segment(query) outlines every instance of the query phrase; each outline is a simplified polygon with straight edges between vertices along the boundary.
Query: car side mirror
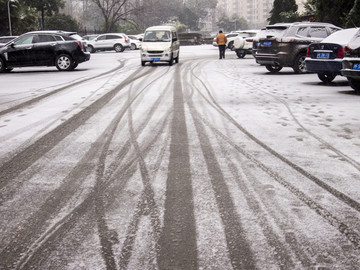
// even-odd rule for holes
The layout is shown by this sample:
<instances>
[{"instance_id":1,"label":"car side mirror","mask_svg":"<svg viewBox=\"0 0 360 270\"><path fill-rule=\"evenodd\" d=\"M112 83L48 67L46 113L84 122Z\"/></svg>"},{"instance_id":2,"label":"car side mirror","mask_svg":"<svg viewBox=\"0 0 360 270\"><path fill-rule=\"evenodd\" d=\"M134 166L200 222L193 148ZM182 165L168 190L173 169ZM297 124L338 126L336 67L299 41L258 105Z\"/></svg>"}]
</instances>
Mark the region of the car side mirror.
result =
<instances>
[{"instance_id":1,"label":"car side mirror","mask_svg":"<svg viewBox=\"0 0 360 270\"><path fill-rule=\"evenodd\" d=\"M140 38L137 40L141 41L144 39Z\"/></svg>"},{"instance_id":2,"label":"car side mirror","mask_svg":"<svg viewBox=\"0 0 360 270\"><path fill-rule=\"evenodd\" d=\"M15 47L14 43L12 43L8 45L10 46L8 47L14 48Z\"/></svg>"}]
</instances>

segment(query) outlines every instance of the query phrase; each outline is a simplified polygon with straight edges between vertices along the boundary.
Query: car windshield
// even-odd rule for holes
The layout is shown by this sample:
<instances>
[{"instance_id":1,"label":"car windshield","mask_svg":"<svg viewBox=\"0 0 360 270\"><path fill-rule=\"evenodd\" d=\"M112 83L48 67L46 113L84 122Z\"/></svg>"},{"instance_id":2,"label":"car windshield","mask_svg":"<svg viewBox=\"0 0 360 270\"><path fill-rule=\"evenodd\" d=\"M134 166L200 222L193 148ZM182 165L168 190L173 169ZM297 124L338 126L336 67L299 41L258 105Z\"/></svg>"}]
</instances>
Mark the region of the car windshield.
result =
<instances>
[{"instance_id":1,"label":"car windshield","mask_svg":"<svg viewBox=\"0 0 360 270\"><path fill-rule=\"evenodd\" d=\"M171 37L170 31L158 30L150 30L152 31L148 31L145 33L143 41L146 42L169 42Z\"/></svg>"}]
</instances>

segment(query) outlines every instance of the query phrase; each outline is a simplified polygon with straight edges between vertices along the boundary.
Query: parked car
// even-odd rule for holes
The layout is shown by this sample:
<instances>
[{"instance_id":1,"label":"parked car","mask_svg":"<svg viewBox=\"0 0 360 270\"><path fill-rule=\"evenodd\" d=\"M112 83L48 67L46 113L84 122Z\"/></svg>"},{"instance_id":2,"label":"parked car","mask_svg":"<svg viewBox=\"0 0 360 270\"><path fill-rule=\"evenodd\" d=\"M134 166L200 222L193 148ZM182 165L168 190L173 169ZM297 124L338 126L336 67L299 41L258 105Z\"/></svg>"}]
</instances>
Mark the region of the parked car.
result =
<instances>
[{"instance_id":1,"label":"parked car","mask_svg":"<svg viewBox=\"0 0 360 270\"><path fill-rule=\"evenodd\" d=\"M358 57L344 58L342 63L342 67L341 74L347 78L349 82L349 84L356 92L360 94L360 53Z\"/></svg>"},{"instance_id":2,"label":"parked car","mask_svg":"<svg viewBox=\"0 0 360 270\"><path fill-rule=\"evenodd\" d=\"M130 49L133 50L140 49L141 47L141 40L140 40L141 38L135 35L128 35L128 36L130 40Z\"/></svg>"},{"instance_id":3,"label":"parked car","mask_svg":"<svg viewBox=\"0 0 360 270\"><path fill-rule=\"evenodd\" d=\"M318 43L314 43L310 44L307 50L307 56L305 60L307 70L310 72L316 72L320 80L326 83L329 83L334 80L337 75L341 75L342 63L344 57L351 55L351 50L349 44L355 37L359 35L359 28L351 28L338 31L329 36L322 41Z\"/></svg>"},{"instance_id":4,"label":"parked car","mask_svg":"<svg viewBox=\"0 0 360 270\"><path fill-rule=\"evenodd\" d=\"M251 54L252 50L253 39L260 30L241 30L243 31L238 31L236 32L240 34L238 36L234 38L233 43L232 41L231 49L235 51L235 52L239 58L244 58L246 54Z\"/></svg>"},{"instance_id":5,"label":"parked car","mask_svg":"<svg viewBox=\"0 0 360 270\"><path fill-rule=\"evenodd\" d=\"M90 53L86 51L86 47L80 36L74 32L52 31L36 31L24 34L15 39L0 49L0 72L9 71L16 67L39 66L56 66L58 70L63 71L73 70L78 64L90 60Z\"/></svg>"},{"instance_id":6,"label":"parked car","mask_svg":"<svg viewBox=\"0 0 360 270\"><path fill-rule=\"evenodd\" d=\"M344 58L342 62L342 67L341 74L347 78L351 87L358 93L360 94L360 31L354 35L354 36L352 40L350 41L348 45L350 49L350 56Z\"/></svg>"},{"instance_id":7,"label":"parked car","mask_svg":"<svg viewBox=\"0 0 360 270\"><path fill-rule=\"evenodd\" d=\"M1 36L0 39L0 47L2 47L7 44L7 43L11 41L17 37L19 36Z\"/></svg>"},{"instance_id":8,"label":"parked car","mask_svg":"<svg viewBox=\"0 0 360 270\"><path fill-rule=\"evenodd\" d=\"M284 67L292 67L295 73L306 73L305 57L306 57L307 48L310 43L319 42L331 34L342 29L340 28L328 23L300 22L296 23L286 24L277 24L266 26L266 38L259 38L259 45L255 55L256 61L258 63L265 66L270 72L278 72Z\"/></svg>"},{"instance_id":9,"label":"parked car","mask_svg":"<svg viewBox=\"0 0 360 270\"><path fill-rule=\"evenodd\" d=\"M107 34L102 34L97 37L94 39L87 42L88 49L90 53L94 53L99 50L114 50L117 52L123 52L126 48L130 48L131 43L129 38L126 34L120 33L105 33Z\"/></svg>"},{"instance_id":10,"label":"parked car","mask_svg":"<svg viewBox=\"0 0 360 270\"><path fill-rule=\"evenodd\" d=\"M239 33L235 32L230 32L232 33L226 33L225 35L227 38L228 39L226 44L226 48L232 49L230 48L233 46L233 42L235 38L235 37L239 36ZM213 46L217 47L218 45L216 41L216 38L217 34L213 39Z\"/></svg>"}]
</instances>

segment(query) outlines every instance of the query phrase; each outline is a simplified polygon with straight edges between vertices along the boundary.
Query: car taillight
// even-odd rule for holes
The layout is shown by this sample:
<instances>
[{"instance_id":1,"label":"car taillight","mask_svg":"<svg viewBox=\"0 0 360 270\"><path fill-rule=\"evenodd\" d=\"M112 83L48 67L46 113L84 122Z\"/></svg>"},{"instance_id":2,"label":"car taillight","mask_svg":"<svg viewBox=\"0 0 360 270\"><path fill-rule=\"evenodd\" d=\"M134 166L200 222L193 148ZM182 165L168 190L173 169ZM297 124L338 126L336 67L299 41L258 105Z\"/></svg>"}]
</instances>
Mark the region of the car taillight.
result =
<instances>
[{"instance_id":1,"label":"car taillight","mask_svg":"<svg viewBox=\"0 0 360 270\"><path fill-rule=\"evenodd\" d=\"M310 48L309 46L307 49L306 57L311 57Z\"/></svg>"},{"instance_id":2,"label":"car taillight","mask_svg":"<svg viewBox=\"0 0 360 270\"><path fill-rule=\"evenodd\" d=\"M124 36L125 41L127 44L128 41L126 36Z\"/></svg>"},{"instance_id":3,"label":"car taillight","mask_svg":"<svg viewBox=\"0 0 360 270\"><path fill-rule=\"evenodd\" d=\"M345 52L347 47L343 48L344 47L339 47L337 53L336 58L340 58L341 59L345 57Z\"/></svg>"},{"instance_id":4,"label":"car taillight","mask_svg":"<svg viewBox=\"0 0 360 270\"><path fill-rule=\"evenodd\" d=\"M253 39L246 39L246 42L253 42Z\"/></svg>"},{"instance_id":5,"label":"car taillight","mask_svg":"<svg viewBox=\"0 0 360 270\"><path fill-rule=\"evenodd\" d=\"M81 50L83 50L83 47L81 41L76 41Z\"/></svg>"}]
</instances>

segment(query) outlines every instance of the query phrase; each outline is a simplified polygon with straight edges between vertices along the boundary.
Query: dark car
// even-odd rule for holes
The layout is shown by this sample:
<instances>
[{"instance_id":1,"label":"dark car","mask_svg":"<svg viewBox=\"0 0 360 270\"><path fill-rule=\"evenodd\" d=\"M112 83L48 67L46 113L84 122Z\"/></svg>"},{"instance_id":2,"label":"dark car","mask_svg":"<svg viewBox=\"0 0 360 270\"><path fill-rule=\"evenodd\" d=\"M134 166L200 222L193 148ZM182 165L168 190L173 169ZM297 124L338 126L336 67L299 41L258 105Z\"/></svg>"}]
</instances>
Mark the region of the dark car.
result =
<instances>
[{"instance_id":1,"label":"dark car","mask_svg":"<svg viewBox=\"0 0 360 270\"><path fill-rule=\"evenodd\" d=\"M358 57L344 58L343 62L342 63L343 69L341 70L341 74L347 78L351 87L358 93L360 94L360 50L358 49L359 56Z\"/></svg>"},{"instance_id":2,"label":"dark car","mask_svg":"<svg viewBox=\"0 0 360 270\"><path fill-rule=\"evenodd\" d=\"M19 36L1 36L0 39L0 47L2 47L7 44L7 43L11 41L17 37Z\"/></svg>"},{"instance_id":3,"label":"dark car","mask_svg":"<svg viewBox=\"0 0 360 270\"><path fill-rule=\"evenodd\" d=\"M56 66L58 70L63 71L72 70L77 67L78 64L90 60L90 53L86 51L87 49L80 36L73 32L53 31L37 31L24 34L15 39L0 49L0 72L9 71L16 67L43 66Z\"/></svg>"},{"instance_id":4,"label":"dark car","mask_svg":"<svg viewBox=\"0 0 360 270\"><path fill-rule=\"evenodd\" d=\"M310 72L314 72L317 73L320 80L326 83L329 83L334 80L337 75L341 75L342 63L344 57L350 56L356 52L351 49L349 45L355 37L359 35L360 32L358 28L349 28L334 33L319 43L313 43L309 45L307 52L307 57L305 61L307 70Z\"/></svg>"},{"instance_id":5,"label":"dark car","mask_svg":"<svg viewBox=\"0 0 360 270\"><path fill-rule=\"evenodd\" d=\"M306 22L302 23L278 24L270 25L266 27L266 38L260 38L257 50L255 56L257 64L258 63L265 66L270 72L278 72L284 67L292 67L295 73L306 73L305 59L308 46L310 43L319 42L331 34L341 29L331 24L325 23L319 23Z\"/></svg>"}]
</instances>

